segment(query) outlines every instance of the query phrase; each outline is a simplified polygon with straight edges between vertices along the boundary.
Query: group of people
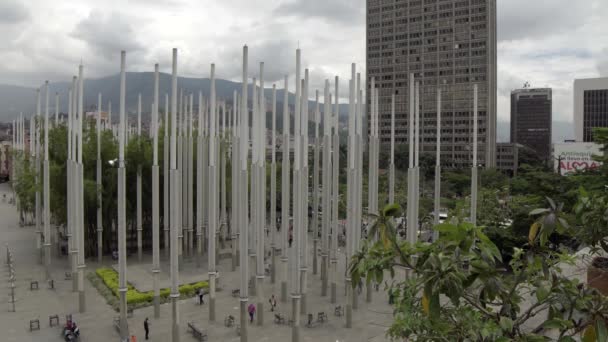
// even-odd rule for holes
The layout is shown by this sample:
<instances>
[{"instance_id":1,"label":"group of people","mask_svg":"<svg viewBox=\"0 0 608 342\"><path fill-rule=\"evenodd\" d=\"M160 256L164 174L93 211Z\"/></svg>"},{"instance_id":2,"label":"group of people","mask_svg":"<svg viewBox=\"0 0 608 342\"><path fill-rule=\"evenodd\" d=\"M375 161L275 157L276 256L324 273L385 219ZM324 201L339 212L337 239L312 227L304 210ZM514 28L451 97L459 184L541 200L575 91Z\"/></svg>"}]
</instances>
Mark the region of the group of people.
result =
<instances>
[{"instance_id":1,"label":"group of people","mask_svg":"<svg viewBox=\"0 0 608 342\"><path fill-rule=\"evenodd\" d=\"M252 302L248 307L248 311L250 318L250 322L253 322L256 311L256 306ZM277 301L274 294L269 298L270 310L273 313L277 305ZM200 306L204 304L204 293L202 289L198 289L196 292ZM150 323L147 317L144 321L145 339L148 340L149 338L149 329ZM75 322L74 325L75 328Z\"/></svg>"}]
</instances>

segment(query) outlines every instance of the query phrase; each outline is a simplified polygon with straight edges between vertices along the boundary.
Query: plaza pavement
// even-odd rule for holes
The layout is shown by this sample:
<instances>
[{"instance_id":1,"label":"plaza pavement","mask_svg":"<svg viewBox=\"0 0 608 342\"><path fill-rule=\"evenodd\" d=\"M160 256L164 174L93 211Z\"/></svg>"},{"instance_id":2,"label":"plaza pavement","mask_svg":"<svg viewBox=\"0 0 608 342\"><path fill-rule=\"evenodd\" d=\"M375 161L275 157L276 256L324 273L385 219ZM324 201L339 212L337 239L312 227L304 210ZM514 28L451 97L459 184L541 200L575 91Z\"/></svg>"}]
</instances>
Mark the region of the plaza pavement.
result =
<instances>
[{"instance_id":1,"label":"plaza pavement","mask_svg":"<svg viewBox=\"0 0 608 342\"><path fill-rule=\"evenodd\" d=\"M15 258L16 280L16 312L10 312L8 272L4 257L2 257L3 269L0 274L0 341L64 341L60 335L66 314L72 314L81 329L81 342L96 342L119 341L119 337L113 327L113 318L118 315L90 283L85 278L86 312L82 314L78 313L77 293L72 292L72 281L63 279L65 272L69 270L67 258L53 255L51 275L55 281L55 289L48 289L44 279L44 267L38 261L36 250L34 226L19 227L16 206L0 201L0 254L6 255L5 244L9 246ZM387 302L387 296L381 286L379 292L374 291L372 303L365 303L365 289L359 298L359 308L353 311L353 328L345 329L345 318L334 316L334 305L329 303L329 297L321 297L320 274L309 275L308 310L316 318L318 312L325 312L329 321L314 328L305 328L306 316L301 317L301 342L357 342L362 341L383 342L389 340L384 336L392 320L392 311ZM216 322L208 323L208 306L195 304L192 298L182 299L179 304L181 332L181 341L196 341L187 330L187 321L194 321L208 331L208 341L240 341L235 329L224 327L224 318L232 314L238 323L238 298L231 297L231 290L238 288L239 280L238 267L236 272L230 272L230 259L221 259L218 266L220 274L219 284L221 291L217 292ZM249 341L290 342L292 329L286 325L274 324L274 315L269 311L268 298L274 293L279 302L276 311L288 316L291 311L291 304L280 302L280 272L276 284L270 284L270 277L266 277L264 291L265 321L263 326L249 325ZM138 341L144 341L143 321L147 316L150 321L151 341L170 341L170 304L162 304L160 319L154 319L152 306L136 310L129 320L130 334L136 336ZM151 290L151 255L147 254L142 263L137 263L136 258L130 258L128 276L133 283ZM183 270L180 274L180 283L207 279L206 259L200 269L186 259ZM86 262L88 273L101 266L113 267L113 261L107 255L102 266L90 259ZM161 251L161 279L168 279L168 264ZM338 305L345 306L344 285L341 281L338 285ZM49 327L49 315L59 314L61 326ZM29 332L29 319L40 319L40 330ZM0 183L0 196L6 192L7 198L12 197L9 185ZM40 289L31 292L29 283L34 280L38 280ZM339 259L340 275L344 274L344 254ZM250 295L250 302L257 303L257 299Z\"/></svg>"}]
</instances>

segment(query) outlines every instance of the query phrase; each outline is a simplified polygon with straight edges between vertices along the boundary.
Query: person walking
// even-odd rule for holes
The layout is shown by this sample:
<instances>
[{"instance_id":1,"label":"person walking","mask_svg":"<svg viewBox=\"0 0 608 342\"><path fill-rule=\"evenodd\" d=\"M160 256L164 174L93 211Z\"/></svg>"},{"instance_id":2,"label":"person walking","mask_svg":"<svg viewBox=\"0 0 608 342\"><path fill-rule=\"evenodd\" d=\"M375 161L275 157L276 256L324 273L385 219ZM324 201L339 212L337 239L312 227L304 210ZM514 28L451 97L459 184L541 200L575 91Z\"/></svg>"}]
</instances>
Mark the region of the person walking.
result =
<instances>
[{"instance_id":1,"label":"person walking","mask_svg":"<svg viewBox=\"0 0 608 342\"><path fill-rule=\"evenodd\" d=\"M254 322L253 321L256 310L256 306L252 303L248 305L248 311L250 318L250 323Z\"/></svg>"},{"instance_id":2,"label":"person walking","mask_svg":"<svg viewBox=\"0 0 608 342\"><path fill-rule=\"evenodd\" d=\"M204 293L202 289L200 289L198 290L199 304L202 305L204 304Z\"/></svg>"},{"instance_id":3,"label":"person walking","mask_svg":"<svg viewBox=\"0 0 608 342\"><path fill-rule=\"evenodd\" d=\"M144 321L145 338L147 341L149 338L149 322L147 316Z\"/></svg>"},{"instance_id":4,"label":"person walking","mask_svg":"<svg viewBox=\"0 0 608 342\"><path fill-rule=\"evenodd\" d=\"M276 299L274 293L269 300L269 301L271 308L271 313L272 311L273 313L276 306L276 302L277 304Z\"/></svg>"}]
</instances>

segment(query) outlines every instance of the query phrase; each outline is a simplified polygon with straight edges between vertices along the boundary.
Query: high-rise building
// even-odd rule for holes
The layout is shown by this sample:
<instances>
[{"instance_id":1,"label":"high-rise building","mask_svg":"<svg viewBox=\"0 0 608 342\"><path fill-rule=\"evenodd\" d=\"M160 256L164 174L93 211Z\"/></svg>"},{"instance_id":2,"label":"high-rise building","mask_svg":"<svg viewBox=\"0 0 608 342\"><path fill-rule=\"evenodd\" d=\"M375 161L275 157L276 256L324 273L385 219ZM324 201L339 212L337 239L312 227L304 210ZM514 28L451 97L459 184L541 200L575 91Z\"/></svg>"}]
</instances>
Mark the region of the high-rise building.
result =
<instances>
[{"instance_id":1,"label":"high-rise building","mask_svg":"<svg viewBox=\"0 0 608 342\"><path fill-rule=\"evenodd\" d=\"M547 88L537 89L525 88L511 91L511 108L510 135L511 143L524 145L535 151L538 156L541 160L547 160L551 157L552 117L552 90Z\"/></svg>"},{"instance_id":2,"label":"high-rise building","mask_svg":"<svg viewBox=\"0 0 608 342\"><path fill-rule=\"evenodd\" d=\"M608 127L608 77L605 78L579 79L574 80L574 110L575 136L577 142L593 142L592 129L596 127Z\"/></svg>"},{"instance_id":3,"label":"high-rise building","mask_svg":"<svg viewBox=\"0 0 608 342\"><path fill-rule=\"evenodd\" d=\"M367 77L368 91L373 77L379 90L380 139L384 143L390 142L391 94L396 93L396 143L408 143L408 125L407 121L409 108L408 75L413 73L416 81L420 82L421 124L421 149L423 153L434 153L436 137L437 89L442 88L441 137L442 164L449 167L462 168L471 166L473 134L473 85L477 84L479 88L479 139L479 163L493 168L496 163L496 0L367 0Z\"/></svg>"}]
</instances>

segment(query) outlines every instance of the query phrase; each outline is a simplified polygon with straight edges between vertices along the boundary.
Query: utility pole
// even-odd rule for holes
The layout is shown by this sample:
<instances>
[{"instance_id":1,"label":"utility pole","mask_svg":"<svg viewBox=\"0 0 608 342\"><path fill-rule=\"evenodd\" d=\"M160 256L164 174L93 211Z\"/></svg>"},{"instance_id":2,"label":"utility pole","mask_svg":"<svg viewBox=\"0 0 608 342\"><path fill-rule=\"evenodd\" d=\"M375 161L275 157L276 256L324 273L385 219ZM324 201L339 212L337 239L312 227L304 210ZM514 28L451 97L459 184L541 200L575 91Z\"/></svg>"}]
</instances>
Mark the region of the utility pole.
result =
<instances>
[{"instance_id":1,"label":"utility pole","mask_svg":"<svg viewBox=\"0 0 608 342\"><path fill-rule=\"evenodd\" d=\"M153 260L153 267L152 271L153 275L154 301L154 318L160 318L160 288L159 284L160 260L159 212L159 176L158 153L158 125L159 121L158 117L159 89L159 65L155 63L154 70L154 102L152 108L151 132L153 143L152 187L152 238Z\"/></svg>"}]
</instances>

